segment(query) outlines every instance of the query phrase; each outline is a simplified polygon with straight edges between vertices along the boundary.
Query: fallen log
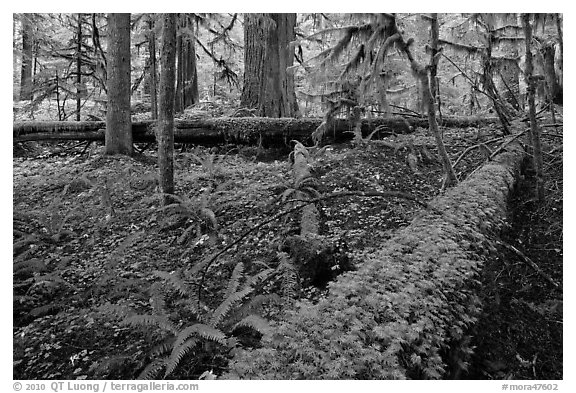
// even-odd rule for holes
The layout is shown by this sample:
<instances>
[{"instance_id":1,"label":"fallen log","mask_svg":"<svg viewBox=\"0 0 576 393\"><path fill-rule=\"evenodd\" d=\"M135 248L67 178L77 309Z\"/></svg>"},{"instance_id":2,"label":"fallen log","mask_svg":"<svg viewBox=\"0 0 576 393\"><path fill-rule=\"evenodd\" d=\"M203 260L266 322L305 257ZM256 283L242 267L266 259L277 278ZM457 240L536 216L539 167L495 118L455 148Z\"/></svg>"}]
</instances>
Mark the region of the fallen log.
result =
<instances>
[{"instance_id":1,"label":"fallen log","mask_svg":"<svg viewBox=\"0 0 576 393\"><path fill-rule=\"evenodd\" d=\"M263 336L261 348L238 351L230 364L230 371L222 377L233 379L435 379L446 377L456 366L451 369L452 360L461 367L462 360L458 353L472 353L466 338L469 330L477 320L482 306L478 296L480 289L479 277L485 261L497 252L498 232L504 227L507 216L507 200L518 176L525 153L519 142L515 141L507 145L505 150L467 179L430 203L431 208L424 211L409 225L383 244L380 249L359 261L357 270L343 274L329 286L329 293L316 303L300 299L293 308L284 311L283 318L273 325L273 331Z\"/></svg>"},{"instance_id":2,"label":"fallen log","mask_svg":"<svg viewBox=\"0 0 576 393\"><path fill-rule=\"evenodd\" d=\"M242 118L222 117L193 120L176 120L174 136L176 143L190 143L202 145L214 145L226 143L272 146L288 145L289 141L295 139L307 144L311 144L311 135L322 122L320 118L303 118L299 119L287 118L266 118L246 117ZM104 140L105 121L83 121L81 122L21 122L13 124L13 142L49 140ZM394 117L389 118L363 119L361 125L362 134L366 136L378 128L378 133L374 137L413 132L416 127L428 127L426 119ZM133 142L152 142L156 140L154 129L156 123L152 120L132 122ZM354 125L344 119L336 119L326 136L335 142L351 139L353 135L351 131ZM469 127L495 123L497 118L455 117L445 119L444 126L449 127Z\"/></svg>"}]
</instances>

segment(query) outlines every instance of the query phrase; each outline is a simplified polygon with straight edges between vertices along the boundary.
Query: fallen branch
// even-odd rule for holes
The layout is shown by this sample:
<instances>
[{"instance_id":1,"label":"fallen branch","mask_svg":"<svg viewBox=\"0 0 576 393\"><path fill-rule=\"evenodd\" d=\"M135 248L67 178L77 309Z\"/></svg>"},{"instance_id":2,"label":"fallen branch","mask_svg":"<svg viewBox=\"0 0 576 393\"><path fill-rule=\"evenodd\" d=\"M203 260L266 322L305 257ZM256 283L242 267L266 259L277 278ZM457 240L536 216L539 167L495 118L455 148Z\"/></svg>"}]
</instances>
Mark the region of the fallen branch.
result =
<instances>
[{"instance_id":1,"label":"fallen branch","mask_svg":"<svg viewBox=\"0 0 576 393\"><path fill-rule=\"evenodd\" d=\"M533 261L527 256L515 247L508 243L501 241L500 243L505 247L514 253L521 258L521 260L533 269L542 277L548 281L552 286L558 289L560 286L553 278L546 273Z\"/></svg>"},{"instance_id":2,"label":"fallen branch","mask_svg":"<svg viewBox=\"0 0 576 393\"><path fill-rule=\"evenodd\" d=\"M471 151L482 146L502 139L504 137L498 137L488 141L477 144L470 147L464 150L456 160L453 165L454 169L457 165L464 157L467 154Z\"/></svg>"}]
</instances>

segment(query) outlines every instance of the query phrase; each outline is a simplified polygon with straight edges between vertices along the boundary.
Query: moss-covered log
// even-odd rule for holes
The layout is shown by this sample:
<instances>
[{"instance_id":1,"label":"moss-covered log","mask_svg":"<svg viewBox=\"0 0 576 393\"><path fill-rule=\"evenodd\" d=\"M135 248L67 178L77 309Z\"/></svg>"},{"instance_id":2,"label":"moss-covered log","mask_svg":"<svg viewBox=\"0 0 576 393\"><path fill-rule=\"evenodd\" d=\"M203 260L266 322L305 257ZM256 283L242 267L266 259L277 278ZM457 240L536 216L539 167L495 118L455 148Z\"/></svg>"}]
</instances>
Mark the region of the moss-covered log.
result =
<instances>
[{"instance_id":1,"label":"moss-covered log","mask_svg":"<svg viewBox=\"0 0 576 393\"><path fill-rule=\"evenodd\" d=\"M484 263L495 251L494 245L507 218L507 199L515 183L525 153L520 144L514 141L508 145L505 151L476 172L469 178L430 203L431 207L414 219L412 223L383 244L380 250L357 262L358 270L343 274L329 286L329 293L315 304L300 300L292 310L286 310L281 322L274 324L274 334L264 336L262 348L240 351L230 364L230 371L224 378L277 379L432 379L447 377L448 368L451 344L458 343L461 351L470 352L463 339L478 317L482 306L477 295L480 289L478 278Z\"/></svg>"},{"instance_id":2,"label":"moss-covered log","mask_svg":"<svg viewBox=\"0 0 576 393\"><path fill-rule=\"evenodd\" d=\"M225 117L194 120L175 120L175 142L205 145L213 145L229 143L271 146L282 146L295 139L307 144L311 143L311 135L321 123L323 119L261 118L250 117L240 118ZM19 142L45 140L104 140L105 122L22 122L13 124L13 142ZM362 132L365 137L378 128L383 136L393 133L410 133L417 127L428 127L427 119L407 119L399 117L362 120ZM132 122L133 141L138 142L155 142L154 121ZM336 141L351 140L353 124L343 119L337 119L332 130L326 136ZM496 122L494 118L483 119L475 117L446 118L444 124L448 127L459 127L478 126Z\"/></svg>"}]
</instances>

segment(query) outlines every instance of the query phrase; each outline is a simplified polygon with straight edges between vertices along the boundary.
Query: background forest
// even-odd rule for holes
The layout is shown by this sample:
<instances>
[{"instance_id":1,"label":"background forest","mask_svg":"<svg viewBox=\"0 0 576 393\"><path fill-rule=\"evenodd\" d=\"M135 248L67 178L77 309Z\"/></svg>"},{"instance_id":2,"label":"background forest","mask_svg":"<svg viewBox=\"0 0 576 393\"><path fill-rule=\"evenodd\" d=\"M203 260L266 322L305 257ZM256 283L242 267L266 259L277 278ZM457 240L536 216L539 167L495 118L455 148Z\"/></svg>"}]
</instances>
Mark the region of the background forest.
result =
<instances>
[{"instance_id":1,"label":"background forest","mask_svg":"<svg viewBox=\"0 0 576 393\"><path fill-rule=\"evenodd\" d=\"M562 379L563 134L563 14L492 14L183 13L175 14L13 13L13 374L20 379Z\"/></svg>"}]
</instances>

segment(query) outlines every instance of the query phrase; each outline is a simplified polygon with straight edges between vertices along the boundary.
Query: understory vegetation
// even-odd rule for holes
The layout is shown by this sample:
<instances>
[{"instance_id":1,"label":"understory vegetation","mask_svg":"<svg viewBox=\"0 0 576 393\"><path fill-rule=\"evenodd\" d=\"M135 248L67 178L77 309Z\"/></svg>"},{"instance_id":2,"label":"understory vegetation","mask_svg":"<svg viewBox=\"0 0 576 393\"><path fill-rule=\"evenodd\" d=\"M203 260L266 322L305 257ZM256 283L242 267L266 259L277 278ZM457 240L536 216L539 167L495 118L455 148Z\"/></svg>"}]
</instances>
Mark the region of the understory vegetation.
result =
<instances>
[{"instance_id":1,"label":"understory vegetation","mask_svg":"<svg viewBox=\"0 0 576 393\"><path fill-rule=\"evenodd\" d=\"M81 153L84 146L60 145L60 150L40 144L27 144L14 152L14 377L30 379L137 378L194 378L225 375L238 351L262 346L261 338L281 333L283 313L293 309L296 298L312 306L328 293L325 285L302 287L299 272L282 247L285 237L298 232L297 217L283 213L290 210L291 166L286 152L236 146L183 150L176 156L177 186L175 204L161 207L153 152L134 158L102 158L96 145ZM506 248L482 270L476 329L466 348L476 348L467 369L459 377L502 378L561 378L562 293L543 278L542 272L556 283L562 284L562 209L561 146L553 135L546 142L548 203L537 207L529 192L517 192L511 202L511 227L505 231ZM414 135L389 137L384 140L329 146L316 154L311 167L319 195L344 194L320 203L322 235L334 242L356 270L399 229L409 224L437 193L442 183L442 164L420 157L419 173L414 175L407 161L408 155L424 146L435 152L430 138L419 131ZM454 160L467 148L480 142L493 144L494 132L471 130L445 130L446 144ZM481 149L472 149L455 168L461 179L487 160ZM414 199L352 195L360 190L369 193L396 191L411 195ZM329 369L326 378L347 378L353 369L344 364ZM342 309L351 321L366 313L358 308ZM425 377L436 378L450 370L430 369ZM378 377L383 370L375 363L374 374L355 375L361 378ZM519 190L529 181L530 170L526 168ZM544 272L535 271L524 259L532 259ZM331 332L319 330L317 339Z\"/></svg>"},{"instance_id":2,"label":"understory vegetation","mask_svg":"<svg viewBox=\"0 0 576 393\"><path fill-rule=\"evenodd\" d=\"M13 15L13 378L22 380L175 379L563 379L563 14L472 14L148 13L29 14Z\"/></svg>"}]
</instances>

